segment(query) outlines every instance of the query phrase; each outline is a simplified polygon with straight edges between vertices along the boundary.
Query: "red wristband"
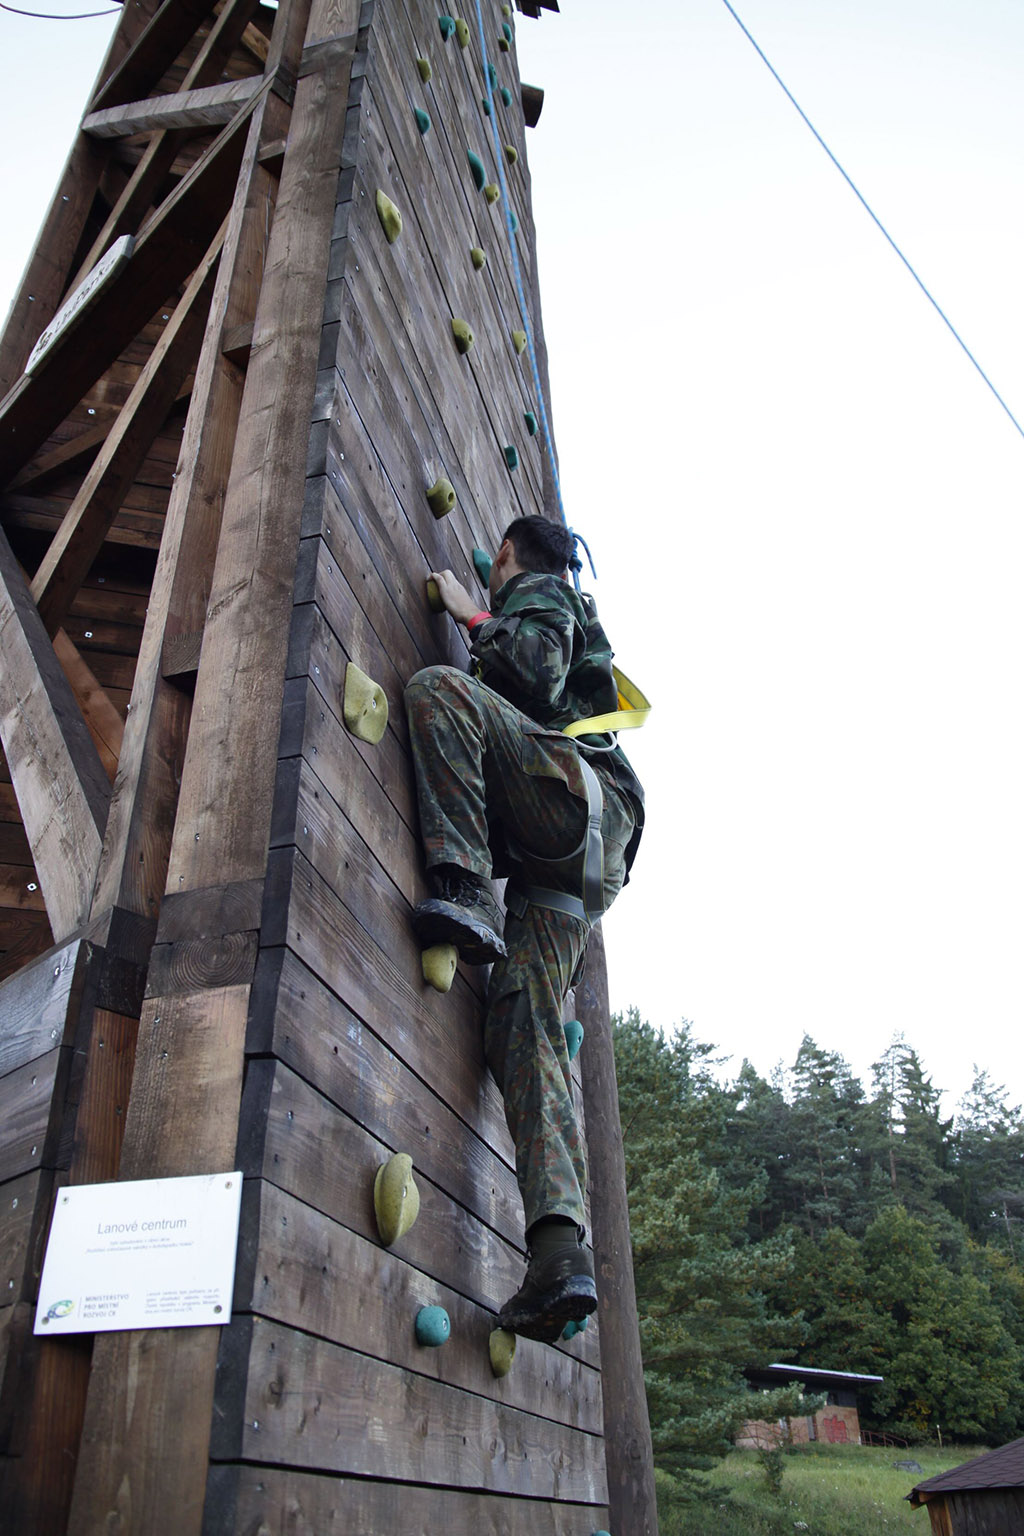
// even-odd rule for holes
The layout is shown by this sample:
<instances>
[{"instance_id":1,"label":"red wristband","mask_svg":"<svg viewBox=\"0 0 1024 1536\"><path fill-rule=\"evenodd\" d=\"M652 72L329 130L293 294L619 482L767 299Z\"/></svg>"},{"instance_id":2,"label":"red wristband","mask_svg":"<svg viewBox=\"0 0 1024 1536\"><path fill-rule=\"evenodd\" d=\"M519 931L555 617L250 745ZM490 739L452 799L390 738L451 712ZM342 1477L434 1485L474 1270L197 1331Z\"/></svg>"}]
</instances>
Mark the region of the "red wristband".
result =
<instances>
[{"instance_id":1,"label":"red wristband","mask_svg":"<svg viewBox=\"0 0 1024 1536\"><path fill-rule=\"evenodd\" d=\"M467 629L471 629L476 625L493 617L489 611L480 611L469 620L467 622Z\"/></svg>"}]
</instances>

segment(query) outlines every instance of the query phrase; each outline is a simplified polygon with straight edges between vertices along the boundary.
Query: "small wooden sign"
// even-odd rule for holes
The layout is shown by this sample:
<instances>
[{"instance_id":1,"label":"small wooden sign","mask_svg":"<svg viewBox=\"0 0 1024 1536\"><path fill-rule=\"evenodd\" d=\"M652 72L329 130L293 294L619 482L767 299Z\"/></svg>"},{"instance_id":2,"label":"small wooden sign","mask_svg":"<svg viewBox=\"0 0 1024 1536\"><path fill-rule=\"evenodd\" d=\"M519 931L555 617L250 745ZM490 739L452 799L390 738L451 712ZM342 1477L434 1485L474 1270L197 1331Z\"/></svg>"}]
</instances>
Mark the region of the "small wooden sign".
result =
<instances>
[{"instance_id":1,"label":"small wooden sign","mask_svg":"<svg viewBox=\"0 0 1024 1536\"><path fill-rule=\"evenodd\" d=\"M78 321L108 281L129 259L134 248L135 236L126 233L118 239L92 269L65 302L38 339L25 366L25 373L30 374L61 337Z\"/></svg>"},{"instance_id":2,"label":"small wooden sign","mask_svg":"<svg viewBox=\"0 0 1024 1536\"><path fill-rule=\"evenodd\" d=\"M243 1174L236 1171L221 1174L66 1187L58 1194L40 1285L34 1332L40 1335L218 1324L230 1321Z\"/></svg>"}]
</instances>

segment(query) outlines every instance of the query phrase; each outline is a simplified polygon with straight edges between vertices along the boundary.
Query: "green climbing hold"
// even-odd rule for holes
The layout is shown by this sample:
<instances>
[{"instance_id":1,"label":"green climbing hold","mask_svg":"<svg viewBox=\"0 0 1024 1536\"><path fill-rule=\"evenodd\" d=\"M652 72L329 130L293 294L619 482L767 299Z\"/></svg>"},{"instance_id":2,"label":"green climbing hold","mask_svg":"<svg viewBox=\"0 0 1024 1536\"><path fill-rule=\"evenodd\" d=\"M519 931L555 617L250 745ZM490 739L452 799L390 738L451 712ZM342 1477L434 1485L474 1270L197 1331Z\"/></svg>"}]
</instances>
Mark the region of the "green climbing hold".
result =
<instances>
[{"instance_id":1,"label":"green climbing hold","mask_svg":"<svg viewBox=\"0 0 1024 1536\"><path fill-rule=\"evenodd\" d=\"M417 58L417 66L422 82L427 83L431 79L432 71L429 61L424 56Z\"/></svg>"},{"instance_id":2,"label":"green climbing hold","mask_svg":"<svg viewBox=\"0 0 1024 1536\"><path fill-rule=\"evenodd\" d=\"M446 43L455 32L456 28L455 20L451 17L446 15L439 16L439 27L443 39Z\"/></svg>"},{"instance_id":3,"label":"green climbing hold","mask_svg":"<svg viewBox=\"0 0 1024 1536\"><path fill-rule=\"evenodd\" d=\"M420 108L415 108L414 113L416 124L421 135L425 135L429 130L431 126L431 120L427 112Z\"/></svg>"},{"instance_id":4,"label":"green climbing hold","mask_svg":"<svg viewBox=\"0 0 1024 1536\"><path fill-rule=\"evenodd\" d=\"M503 4L501 8L503 17L511 18L512 13L511 6L507 4Z\"/></svg>"},{"instance_id":5,"label":"green climbing hold","mask_svg":"<svg viewBox=\"0 0 1024 1536\"><path fill-rule=\"evenodd\" d=\"M511 332L511 336L517 355L521 355L527 345L527 336L525 330L515 330Z\"/></svg>"},{"instance_id":6,"label":"green climbing hold","mask_svg":"<svg viewBox=\"0 0 1024 1536\"><path fill-rule=\"evenodd\" d=\"M402 228L402 215L396 206L382 190L378 189L376 193L376 211L386 238L389 244L393 244L401 234Z\"/></svg>"},{"instance_id":7,"label":"green climbing hold","mask_svg":"<svg viewBox=\"0 0 1024 1536\"><path fill-rule=\"evenodd\" d=\"M529 436L533 436L537 434L538 428L537 418L531 410L524 412L524 419Z\"/></svg>"},{"instance_id":8,"label":"green climbing hold","mask_svg":"<svg viewBox=\"0 0 1024 1536\"><path fill-rule=\"evenodd\" d=\"M462 48L466 48L469 42L470 36L469 26L464 19L458 18L455 23L455 30L458 42Z\"/></svg>"},{"instance_id":9,"label":"green climbing hold","mask_svg":"<svg viewBox=\"0 0 1024 1536\"><path fill-rule=\"evenodd\" d=\"M343 716L346 727L355 737L371 745L377 745L383 736L388 722L388 702L383 689L350 660L347 665L344 682L343 697Z\"/></svg>"},{"instance_id":10,"label":"green climbing hold","mask_svg":"<svg viewBox=\"0 0 1024 1536\"><path fill-rule=\"evenodd\" d=\"M431 947L421 952L421 967L424 981L440 993L448 993L452 986L457 966L458 953L456 947L449 943L442 943ZM428 586L433 585L440 603L440 595L436 582L432 583L428 581Z\"/></svg>"},{"instance_id":11,"label":"green climbing hold","mask_svg":"<svg viewBox=\"0 0 1024 1536\"><path fill-rule=\"evenodd\" d=\"M574 1320L569 1320L563 1329L561 1336L562 1340L567 1341L573 1339L579 1330L579 1324Z\"/></svg>"},{"instance_id":12,"label":"green climbing hold","mask_svg":"<svg viewBox=\"0 0 1024 1536\"><path fill-rule=\"evenodd\" d=\"M415 1321L415 1332L417 1341L420 1345L428 1347L438 1347L447 1342L451 1332L450 1318L444 1308L437 1306L425 1306L418 1311Z\"/></svg>"},{"instance_id":13,"label":"green climbing hold","mask_svg":"<svg viewBox=\"0 0 1024 1536\"><path fill-rule=\"evenodd\" d=\"M506 160L509 165L514 165L518 159L518 151L513 145L504 145L504 151Z\"/></svg>"},{"instance_id":14,"label":"green climbing hold","mask_svg":"<svg viewBox=\"0 0 1024 1536\"><path fill-rule=\"evenodd\" d=\"M509 209L509 218L512 232L515 233L518 228L518 220L514 210Z\"/></svg>"},{"instance_id":15,"label":"green climbing hold","mask_svg":"<svg viewBox=\"0 0 1024 1536\"><path fill-rule=\"evenodd\" d=\"M504 1377L511 1370L516 1350L516 1335L505 1329L496 1328L489 1335L489 1355L492 1372L495 1377Z\"/></svg>"},{"instance_id":16,"label":"green climbing hold","mask_svg":"<svg viewBox=\"0 0 1024 1536\"><path fill-rule=\"evenodd\" d=\"M433 613L438 614L445 612L445 608L437 582L429 576L425 583L428 606ZM425 976L426 981L430 978Z\"/></svg>"},{"instance_id":17,"label":"green climbing hold","mask_svg":"<svg viewBox=\"0 0 1024 1536\"><path fill-rule=\"evenodd\" d=\"M499 51L506 52L510 52L510 43L503 37L498 39L498 45Z\"/></svg>"},{"instance_id":18,"label":"green climbing hold","mask_svg":"<svg viewBox=\"0 0 1024 1536\"><path fill-rule=\"evenodd\" d=\"M497 72L493 63L488 62L488 75L492 89L497 89Z\"/></svg>"},{"instance_id":19,"label":"green climbing hold","mask_svg":"<svg viewBox=\"0 0 1024 1536\"><path fill-rule=\"evenodd\" d=\"M472 347L474 343L473 333L465 320L453 318L451 325L456 348L460 355L465 355Z\"/></svg>"},{"instance_id":20,"label":"green climbing hold","mask_svg":"<svg viewBox=\"0 0 1024 1536\"><path fill-rule=\"evenodd\" d=\"M483 549L475 548L472 552L472 561L483 586L488 586L493 560Z\"/></svg>"},{"instance_id":21,"label":"green climbing hold","mask_svg":"<svg viewBox=\"0 0 1024 1536\"><path fill-rule=\"evenodd\" d=\"M453 510L456 504L456 493L452 484L446 477L439 477L435 482L426 492L426 499L433 514L437 520L447 515Z\"/></svg>"},{"instance_id":22,"label":"green climbing hold","mask_svg":"<svg viewBox=\"0 0 1024 1536\"><path fill-rule=\"evenodd\" d=\"M491 105L489 100L484 96L481 100L481 108L486 116L491 116Z\"/></svg>"},{"instance_id":23,"label":"green climbing hold","mask_svg":"<svg viewBox=\"0 0 1024 1536\"><path fill-rule=\"evenodd\" d=\"M510 471L515 471L518 467L519 463L518 452L514 445L505 446L504 453L507 466Z\"/></svg>"},{"instance_id":24,"label":"green climbing hold","mask_svg":"<svg viewBox=\"0 0 1024 1536\"><path fill-rule=\"evenodd\" d=\"M487 258L485 253L480 247L473 247L470 251L471 260L474 268L479 271L486 265Z\"/></svg>"},{"instance_id":25,"label":"green climbing hold","mask_svg":"<svg viewBox=\"0 0 1024 1536\"><path fill-rule=\"evenodd\" d=\"M474 151L468 150L467 156L476 188L481 191L485 189L486 177L486 171L481 158Z\"/></svg>"},{"instance_id":26,"label":"green climbing hold","mask_svg":"<svg viewBox=\"0 0 1024 1536\"><path fill-rule=\"evenodd\" d=\"M502 31L504 36L509 43L511 43L513 38L512 30L507 21L502 23Z\"/></svg>"},{"instance_id":27,"label":"green climbing hold","mask_svg":"<svg viewBox=\"0 0 1024 1536\"><path fill-rule=\"evenodd\" d=\"M506 87L502 87L500 93L504 104L506 108L511 107L513 98L510 90Z\"/></svg>"},{"instance_id":28,"label":"green climbing hold","mask_svg":"<svg viewBox=\"0 0 1024 1536\"><path fill-rule=\"evenodd\" d=\"M390 1246L411 1229L419 1213L420 1205L419 1191L412 1176L412 1159L407 1153L396 1153L377 1169L374 1185L374 1203L376 1220L381 1241L386 1246Z\"/></svg>"},{"instance_id":29,"label":"green climbing hold","mask_svg":"<svg viewBox=\"0 0 1024 1536\"><path fill-rule=\"evenodd\" d=\"M564 1028L568 1059L572 1062L578 1054L584 1038L584 1031L581 1023L574 1019L566 1022Z\"/></svg>"},{"instance_id":30,"label":"green climbing hold","mask_svg":"<svg viewBox=\"0 0 1024 1536\"><path fill-rule=\"evenodd\" d=\"M483 186L483 192L488 204L493 205L500 197L500 187L495 183L491 183Z\"/></svg>"}]
</instances>

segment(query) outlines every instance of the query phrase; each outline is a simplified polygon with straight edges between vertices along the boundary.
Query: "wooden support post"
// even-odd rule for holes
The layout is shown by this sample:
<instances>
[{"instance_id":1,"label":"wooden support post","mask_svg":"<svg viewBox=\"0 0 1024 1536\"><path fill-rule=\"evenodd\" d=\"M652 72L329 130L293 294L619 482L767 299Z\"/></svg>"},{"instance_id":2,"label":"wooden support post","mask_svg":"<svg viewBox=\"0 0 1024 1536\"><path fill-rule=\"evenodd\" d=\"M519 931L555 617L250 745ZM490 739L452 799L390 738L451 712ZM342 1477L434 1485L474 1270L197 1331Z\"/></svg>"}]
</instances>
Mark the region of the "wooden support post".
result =
<instances>
[{"instance_id":1,"label":"wooden support post","mask_svg":"<svg viewBox=\"0 0 1024 1536\"><path fill-rule=\"evenodd\" d=\"M587 1122L592 1131L588 1146L594 1253L599 1300L599 1320L603 1377L605 1446L612 1530L634 1536L657 1536L658 1527L650 1424L644 1388L626 1191L624 1158L609 1011L604 943L599 924L591 934L585 975L576 995L577 1012L586 1034L581 1060Z\"/></svg>"},{"instance_id":2,"label":"wooden support post","mask_svg":"<svg viewBox=\"0 0 1024 1536\"><path fill-rule=\"evenodd\" d=\"M69 684L31 599L5 535L0 531L0 646L5 664L0 674L0 735L57 943L85 922L91 904L111 788Z\"/></svg>"}]
</instances>

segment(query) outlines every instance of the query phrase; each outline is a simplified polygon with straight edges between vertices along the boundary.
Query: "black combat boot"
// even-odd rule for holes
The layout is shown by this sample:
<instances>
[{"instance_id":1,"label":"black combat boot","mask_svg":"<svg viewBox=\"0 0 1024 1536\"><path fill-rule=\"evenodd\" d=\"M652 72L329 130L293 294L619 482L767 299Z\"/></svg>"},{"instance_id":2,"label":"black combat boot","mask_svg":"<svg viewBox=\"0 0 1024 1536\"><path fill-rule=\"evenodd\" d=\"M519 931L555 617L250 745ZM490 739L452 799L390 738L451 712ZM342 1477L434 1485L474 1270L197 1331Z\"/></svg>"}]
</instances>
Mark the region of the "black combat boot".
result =
<instances>
[{"instance_id":1,"label":"black combat boot","mask_svg":"<svg viewBox=\"0 0 1024 1536\"><path fill-rule=\"evenodd\" d=\"M504 919L489 882L484 878L457 865L439 865L427 872L435 895L414 907L413 928L423 948L443 943L455 944L462 960L471 965L488 964L506 955L503 933Z\"/></svg>"},{"instance_id":2,"label":"black combat boot","mask_svg":"<svg viewBox=\"0 0 1024 1536\"><path fill-rule=\"evenodd\" d=\"M559 1338L568 1322L580 1322L597 1309L597 1297L592 1258L572 1226L566 1224L564 1241L560 1229L543 1231L543 1243L538 1228L531 1229L531 1251L526 1275L522 1287L502 1308L498 1316L499 1327L542 1342L553 1343ZM547 1227L547 1222L540 1222L537 1227Z\"/></svg>"}]
</instances>

